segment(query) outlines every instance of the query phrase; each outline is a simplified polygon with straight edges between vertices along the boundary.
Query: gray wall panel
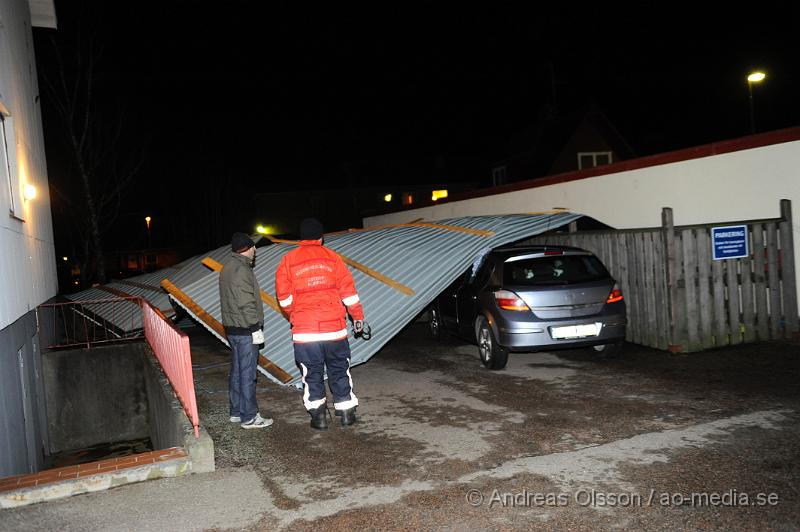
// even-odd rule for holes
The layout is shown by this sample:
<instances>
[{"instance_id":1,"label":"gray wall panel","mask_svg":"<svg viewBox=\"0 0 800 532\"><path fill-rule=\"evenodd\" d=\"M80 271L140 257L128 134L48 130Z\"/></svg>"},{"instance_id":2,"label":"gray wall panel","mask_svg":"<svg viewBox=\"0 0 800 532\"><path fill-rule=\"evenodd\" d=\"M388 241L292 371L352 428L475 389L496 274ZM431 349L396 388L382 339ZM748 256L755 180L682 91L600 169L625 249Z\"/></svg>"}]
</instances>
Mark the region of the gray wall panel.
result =
<instances>
[{"instance_id":1,"label":"gray wall panel","mask_svg":"<svg viewBox=\"0 0 800 532\"><path fill-rule=\"evenodd\" d=\"M38 471L44 460L44 452L46 439L42 392L43 386L40 368L40 356L36 330L35 312L30 312L4 329L0 331L0 477L21 474Z\"/></svg>"}]
</instances>

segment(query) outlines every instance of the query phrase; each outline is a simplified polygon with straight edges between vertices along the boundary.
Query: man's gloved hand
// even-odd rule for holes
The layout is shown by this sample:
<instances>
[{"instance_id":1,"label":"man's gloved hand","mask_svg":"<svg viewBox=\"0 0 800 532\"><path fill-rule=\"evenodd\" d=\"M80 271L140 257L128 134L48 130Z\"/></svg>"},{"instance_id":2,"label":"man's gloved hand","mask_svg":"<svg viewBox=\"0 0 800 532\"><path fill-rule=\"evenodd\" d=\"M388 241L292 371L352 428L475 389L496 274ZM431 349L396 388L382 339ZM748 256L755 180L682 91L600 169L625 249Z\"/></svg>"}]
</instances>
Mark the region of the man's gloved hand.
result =
<instances>
[{"instance_id":1,"label":"man's gloved hand","mask_svg":"<svg viewBox=\"0 0 800 532\"><path fill-rule=\"evenodd\" d=\"M253 344L255 345L259 345L264 344L265 340L264 336L263 331L262 329L258 329L252 333Z\"/></svg>"},{"instance_id":2,"label":"man's gloved hand","mask_svg":"<svg viewBox=\"0 0 800 532\"><path fill-rule=\"evenodd\" d=\"M364 321L362 320L354 320L353 323L353 329L354 335L359 335L363 333L364 329Z\"/></svg>"}]
</instances>

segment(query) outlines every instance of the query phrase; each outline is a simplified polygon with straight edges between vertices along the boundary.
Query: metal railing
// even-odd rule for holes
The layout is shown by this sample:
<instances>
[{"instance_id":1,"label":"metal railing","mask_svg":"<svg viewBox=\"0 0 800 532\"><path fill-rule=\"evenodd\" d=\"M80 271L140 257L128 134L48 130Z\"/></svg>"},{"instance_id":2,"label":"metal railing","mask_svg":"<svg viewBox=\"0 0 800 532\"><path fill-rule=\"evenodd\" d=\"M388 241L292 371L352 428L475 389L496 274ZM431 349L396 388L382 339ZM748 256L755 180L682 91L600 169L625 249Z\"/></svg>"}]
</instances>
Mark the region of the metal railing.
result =
<instances>
[{"instance_id":1,"label":"metal railing","mask_svg":"<svg viewBox=\"0 0 800 532\"><path fill-rule=\"evenodd\" d=\"M133 340L143 338L141 321L142 323L141 299L136 297L119 297L99 300L77 301L43 304L36 308L41 348L52 349L83 346L88 348L94 345Z\"/></svg>"},{"instance_id":2,"label":"metal railing","mask_svg":"<svg viewBox=\"0 0 800 532\"><path fill-rule=\"evenodd\" d=\"M199 438L199 418L195 393L189 339L185 333L177 328L156 308L143 299L142 304L142 318L145 336L169 381L187 416L193 425L195 436Z\"/></svg>"}]
</instances>

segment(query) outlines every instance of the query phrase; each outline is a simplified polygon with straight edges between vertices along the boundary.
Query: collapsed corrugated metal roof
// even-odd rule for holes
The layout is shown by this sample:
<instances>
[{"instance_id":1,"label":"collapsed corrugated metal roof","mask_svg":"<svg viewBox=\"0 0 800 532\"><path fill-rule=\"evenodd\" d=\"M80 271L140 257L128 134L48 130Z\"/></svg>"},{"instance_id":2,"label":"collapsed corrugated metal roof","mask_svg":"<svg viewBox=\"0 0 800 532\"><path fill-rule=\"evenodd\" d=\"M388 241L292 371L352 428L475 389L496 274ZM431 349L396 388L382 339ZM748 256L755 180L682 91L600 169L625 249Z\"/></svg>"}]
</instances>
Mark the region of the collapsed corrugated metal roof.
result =
<instances>
[{"instance_id":1,"label":"collapsed corrugated metal roof","mask_svg":"<svg viewBox=\"0 0 800 532\"><path fill-rule=\"evenodd\" d=\"M435 222L420 222L330 234L325 236L325 245L341 254L351 269L373 335L369 341L351 338L352 366L365 362L431 303L436 296L470 266L476 255L486 248L493 248L547 231L570 223L582 215L563 212L551 213L454 218ZM295 365L289 323L280 311L274 298L274 276L280 260L296 244L286 241L274 241L274 245L258 248L255 274L262 291L262 299L266 306L264 331L266 343L259 361L260 369L271 379L284 384L299 384L300 375ZM218 271L230 255L229 247L214 250L213 260L205 260L207 274L203 275L191 265L192 276L168 278L162 284L170 293L171 297L223 342L227 343L221 324L218 281ZM186 283L187 278L198 277L195 281Z\"/></svg>"},{"instance_id":2,"label":"collapsed corrugated metal roof","mask_svg":"<svg viewBox=\"0 0 800 532\"><path fill-rule=\"evenodd\" d=\"M111 333L121 338L129 335L142 329L142 314L137 303L126 299L122 294L115 293L113 288L109 290L107 286L92 288L66 296L70 300L80 304L77 312L109 329Z\"/></svg>"},{"instance_id":3,"label":"collapsed corrugated metal roof","mask_svg":"<svg viewBox=\"0 0 800 532\"><path fill-rule=\"evenodd\" d=\"M211 257L217 260L224 260L230 252L229 246L224 246L201 256L195 256L180 263L154 272L112 281L102 286L95 287L65 296L69 300L77 302L105 301L130 297L139 297L146 300L163 312L168 318L175 314L167 292L160 284L167 278L178 286L189 285L206 276L213 275L212 271L200 262L205 257ZM140 312L133 318L126 304L116 303L88 303L83 307L125 333L138 332L143 326Z\"/></svg>"},{"instance_id":4,"label":"collapsed corrugated metal roof","mask_svg":"<svg viewBox=\"0 0 800 532\"><path fill-rule=\"evenodd\" d=\"M95 287L65 296L68 300L84 303L84 308L96 316L105 320L122 332L127 333L139 331L143 328L141 312L136 311L136 304L127 302L113 303L99 303L95 301L105 301L135 297L139 297L148 301L168 316L173 316L174 310L167 294L160 285L161 281L165 278L173 276L179 271L176 267L168 267L155 272L119 280L113 280L105 285Z\"/></svg>"}]
</instances>

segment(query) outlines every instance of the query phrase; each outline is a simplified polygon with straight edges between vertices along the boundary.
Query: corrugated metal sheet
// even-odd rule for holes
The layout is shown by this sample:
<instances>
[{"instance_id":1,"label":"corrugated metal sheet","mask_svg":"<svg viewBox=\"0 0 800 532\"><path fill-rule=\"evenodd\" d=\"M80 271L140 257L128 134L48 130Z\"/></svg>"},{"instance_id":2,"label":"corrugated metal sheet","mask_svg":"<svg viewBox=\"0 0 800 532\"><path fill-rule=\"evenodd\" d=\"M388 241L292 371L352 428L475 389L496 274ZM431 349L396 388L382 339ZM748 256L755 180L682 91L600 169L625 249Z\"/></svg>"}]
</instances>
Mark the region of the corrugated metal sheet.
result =
<instances>
[{"instance_id":1,"label":"corrugated metal sheet","mask_svg":"<svg viewBox=\"0 0 800 532\"><path fill-rule=\"evenodd\" d=\"M365 311L365 315L373 330L372 340L366 341L350 337L353 365L364 363L406 325L424 310L438 294L466 270L480 251L533 236L576 220L582 215L569 213L467 217L443 220L436 223L494 232L490 237L429 227L403 226L326 236L326 246L414 290L416 294L409 296L358 270L351 268ZM291 384L298 384L300 377L295 365L289 324L283 316L265 306L265 347L261 353L292 376ZM218 274L206 269L209 273L190 284L183 284L178 287L206 312L220 322L221 318L218 290ZM255 273L262 290L274 296L274 275L280 260L295 245L289 244L276 244L258 248ZM226 256L215 260L224 264L230 255L230 248L222 248ZM224 342L224 338L207 327L216 336Z\"/></svg>"},{"instance_id":2,"label":"corrugated metal sheet","mask_svg":"<svg viewBox=\"0 0 800 532\"><path fill-rule=\"evenodd\" d=\"M124 279L125 280L115 280L107 284L108 287L135 297L140 297L148 301L160 310L167 315L173 314L174 310L167 294L160 286L161 281L176 272L175 268L170 267L152 273Z\"/></svg>"},{"instance_id":3,"label":"corrugated metal sheet","mask_svg":"<svg viewBox=\"0 0 800 532\"><path fill-rule=\"evenodd\" d=\"M122 336L126 336L130 333L138 331L143 328L141 312L138 305L98 288L91 288L86 290L65 296L72 301L86 303L84 308L94 315L114 325ZM101 303L92 303L96 301L104 301Z\"/></svg>"},{"instance_id":4,"label":"corrugated metal sheet","mask_svg":"<svg viewBox=\"0 0 800 532\"><path fill-rule=\"evenodd\" d=\"M205 277L214 274L211 270L201 264L202 259L209 256L221 261L230 253L230 246L225 246L206 254L195 256L176 265L153 272L120 280L114 280L103 286L137 297L141 297L169 316L174 310L167 293L160 286L161 280L168 279L179 287L189 285ZM121 316L114 305L99 305L95 304L89 309L127 333L139 330L143 325L140 317L136 320L130 320L127 314ZM69 300L78 301L105 300L119 298L115 294L96 288L92 288L66 296Z\"/></svg>"},{"instance_id":5,"label":"corrugated metal sheet","mask_svg":"<svg viewBox=\"0 0 800 532\"><path fill-rule=\"evenodd\" d=\"M226 245L204 254L193 257L175 266L176 272L166 278L180 288L188 286L214 272L201 264L201 260L207 257L210 257L218 262L225 262L231 251L230 246Z\"/></svg>"}]
</instances>

